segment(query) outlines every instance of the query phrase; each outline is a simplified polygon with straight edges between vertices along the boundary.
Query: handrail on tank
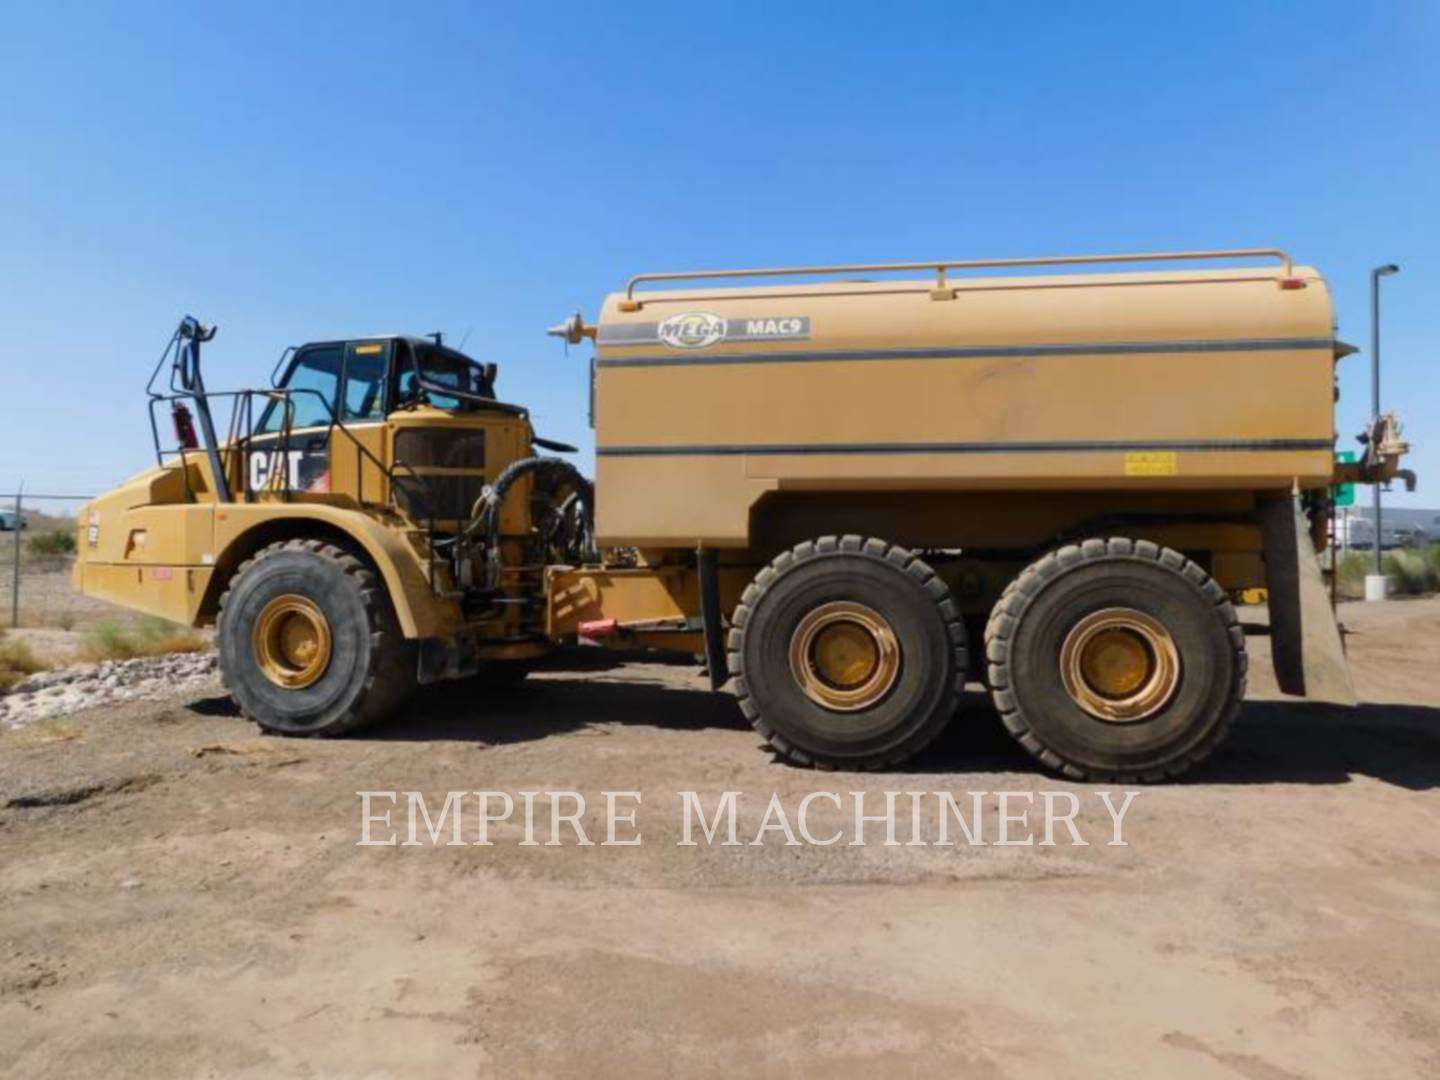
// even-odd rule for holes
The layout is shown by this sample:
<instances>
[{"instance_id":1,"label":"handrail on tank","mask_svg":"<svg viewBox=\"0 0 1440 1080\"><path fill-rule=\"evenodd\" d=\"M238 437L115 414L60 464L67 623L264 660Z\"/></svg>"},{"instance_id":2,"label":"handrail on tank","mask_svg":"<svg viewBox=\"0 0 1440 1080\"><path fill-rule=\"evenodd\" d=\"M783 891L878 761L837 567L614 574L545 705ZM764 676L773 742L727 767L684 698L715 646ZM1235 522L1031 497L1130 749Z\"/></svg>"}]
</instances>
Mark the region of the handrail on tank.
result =
<instances>
[{"instance_id":1,"label":"handrail on tank","mask_svg":"<svg viewBox=\"0 0 1440 1080\"><path fill-rule=\"evenodd\" d=\"M1283 276L1291 276L1294 264L1287 253L1276 248L1178 252L1024 258L863 264L638 274L629 279L625 293L625 302L634 302L635 287L642 282L698 280L923 270L934 270L937 274L937 289L947 289L946 274L947 270L964 269L1185 261L1265 257L1277 259L1283 269Z\"/></svg>"}]
</instances>

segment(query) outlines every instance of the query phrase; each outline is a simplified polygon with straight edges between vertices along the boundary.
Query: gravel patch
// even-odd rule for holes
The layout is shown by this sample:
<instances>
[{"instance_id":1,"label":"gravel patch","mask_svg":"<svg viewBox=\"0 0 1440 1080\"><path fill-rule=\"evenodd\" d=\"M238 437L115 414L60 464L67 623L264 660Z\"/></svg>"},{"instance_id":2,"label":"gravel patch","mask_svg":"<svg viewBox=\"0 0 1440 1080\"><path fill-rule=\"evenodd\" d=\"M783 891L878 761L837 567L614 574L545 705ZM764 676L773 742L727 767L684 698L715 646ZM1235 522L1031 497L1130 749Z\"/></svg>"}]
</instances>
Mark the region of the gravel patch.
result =
<instances>
[{"instance_id":1,"label":"gravel patch","mask_svg":"<svg viewBox=\"0 0 1440 1080\"><path fill-rule=\"evenodd\" d=\"M217 686L219 679L216 655L212 652L166 655L80 665L35 674L16 684L10 692L0 697L0 728L20 728L35 722L103 705L143 699L161 698Z\"/></svg>"}]
</instances>

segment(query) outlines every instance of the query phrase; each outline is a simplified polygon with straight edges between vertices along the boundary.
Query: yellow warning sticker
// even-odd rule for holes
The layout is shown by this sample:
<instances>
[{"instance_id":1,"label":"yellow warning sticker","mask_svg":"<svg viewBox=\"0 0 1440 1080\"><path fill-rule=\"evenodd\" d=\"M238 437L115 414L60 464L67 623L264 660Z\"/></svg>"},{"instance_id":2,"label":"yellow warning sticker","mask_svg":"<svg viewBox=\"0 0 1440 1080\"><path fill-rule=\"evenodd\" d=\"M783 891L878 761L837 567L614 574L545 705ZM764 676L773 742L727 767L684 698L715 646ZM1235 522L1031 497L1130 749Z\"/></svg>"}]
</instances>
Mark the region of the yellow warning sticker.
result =
<instances>
[{"instance_id":1,"label":"yellow warning sticker","mask_svg":"<svg viewBox=\"0 0 1440 1080\"><path fill-rule=\"evenodd\" d=\"M383 344L365 344L355 346L355 352L362 355L377 354L383 351Z\"/></svg>"},{"instance_id":2,"label":"yellow warning sticker","mask_svg":"<svg viewBox=\"0 0 1440 1080\"><path fill-rule=\"evenodd\" d=\"M1178 473L1177 452L1132 452L1125 454L1124 471L1125 476L1172 476Z\"/></svg>"}]
</instances>

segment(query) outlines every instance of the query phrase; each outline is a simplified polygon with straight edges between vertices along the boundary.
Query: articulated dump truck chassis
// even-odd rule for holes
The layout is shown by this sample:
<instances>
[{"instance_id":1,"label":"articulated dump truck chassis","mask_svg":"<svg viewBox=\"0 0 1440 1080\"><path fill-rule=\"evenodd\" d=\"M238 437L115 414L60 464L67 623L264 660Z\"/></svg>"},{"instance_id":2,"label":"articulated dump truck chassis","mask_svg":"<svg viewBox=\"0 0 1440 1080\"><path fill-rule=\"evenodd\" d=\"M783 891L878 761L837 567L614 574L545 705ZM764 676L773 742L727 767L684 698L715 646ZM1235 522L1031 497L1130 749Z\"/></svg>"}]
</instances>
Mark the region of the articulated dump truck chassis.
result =
<instances>
[{"instance_id":1,"label":"articulated dump truck chassis","mask_svg":"<svg viewBox=\"0 0 1440 1080\"><path fill-rule=\"evenodd\" d=\"M1329 291L1318 273L1273 250L639 275L604 301L594 326L576 315L550 332L593 348L591 388L597 471L594 484L562 457L575 449L537 436L527 409L496 398L496 371L433 339L382 335L308 344L284 353L266 390L208 392L199 355L214 331L186 318L148 384L157 465L82 510L75 586L86 593L191 625L215 625L224 681L244 712L268 732L335 736L397 712L418 682L470 677L481 709L488 688L518 680L558 642L694 653L782 760L818 768L883 769L916 754L955 718L966 681L984 682L1008 730L1043 764L1070 777L1145 781L1175 776L1211 753L1234 721L1246 687L1246 640L1230 597L1268 588L1275 669L1285 692L1335 702L1354 699L1321 564L1335 483L1408 480L1394 416L1375 417L1360 462L1335 464L1335 364L1352 349L1335 340Z\"/></svg>"}]
</instances>

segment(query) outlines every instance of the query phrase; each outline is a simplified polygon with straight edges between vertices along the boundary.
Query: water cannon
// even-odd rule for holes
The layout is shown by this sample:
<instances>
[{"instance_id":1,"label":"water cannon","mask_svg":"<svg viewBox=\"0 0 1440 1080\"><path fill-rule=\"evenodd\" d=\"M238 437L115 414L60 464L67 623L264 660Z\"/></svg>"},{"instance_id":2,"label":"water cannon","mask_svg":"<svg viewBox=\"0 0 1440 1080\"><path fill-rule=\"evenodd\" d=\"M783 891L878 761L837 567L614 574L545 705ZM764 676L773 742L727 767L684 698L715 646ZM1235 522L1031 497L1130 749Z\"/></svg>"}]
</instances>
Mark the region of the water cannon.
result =
<instances>
[{"instance_id":1,"label":"water cannon","mask_svg":"<svg viewBox=\"0 0 1440 1080\"><path fill-rule=\"evenodd\" d=\"M596 327L586 325L581 314L577 311L563 322L547 329L547 335L561 338L569 344L579 345L586 338L594 339L596 335Z\"/></svg>"}]
</instances>

